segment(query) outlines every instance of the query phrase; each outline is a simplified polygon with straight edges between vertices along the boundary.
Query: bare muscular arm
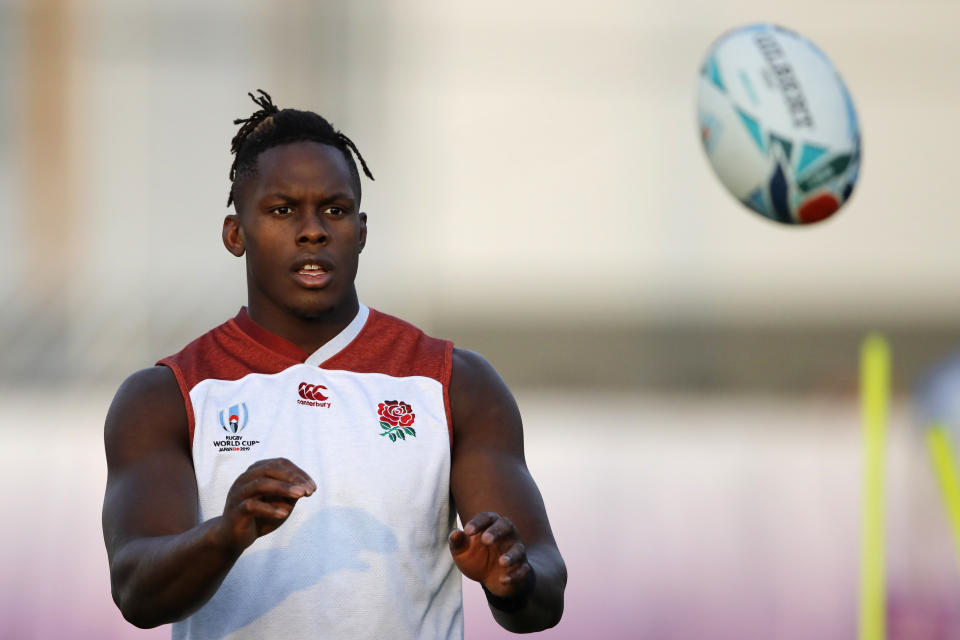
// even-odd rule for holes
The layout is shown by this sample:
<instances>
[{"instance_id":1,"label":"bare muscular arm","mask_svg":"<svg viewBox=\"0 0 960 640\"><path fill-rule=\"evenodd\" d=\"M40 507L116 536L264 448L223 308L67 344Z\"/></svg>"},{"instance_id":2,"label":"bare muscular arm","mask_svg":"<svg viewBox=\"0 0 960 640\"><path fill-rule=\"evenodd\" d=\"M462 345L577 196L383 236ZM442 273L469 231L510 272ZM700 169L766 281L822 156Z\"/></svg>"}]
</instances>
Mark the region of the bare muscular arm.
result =
<instances>
[{"instance_id":1,"label":"bare muscular arm","mask_svg":"<svg viewBox=\"0 0 960 640\"><path fill-rule=\"evenodd\" d=\"M454 433L451 478L451 490L465 530L454 530L450 536L451 553L464 575L482 583L491 594L504 598L505 608L491 607L491 612L501 627L516 632L538 631L558 624L563 610L563 594L567 578L566 568L553 537L540 493L526 466L523 449L522 421L515 400L503 381L490 364L478 354L457 349L454 353L450 394Z\"/></svg>"},{"instance_id":2,"label":"bare muscular arm","mask_svg":"<svg viewBox=\"0 0 960 640\"><path fill-rule=\"evenodd\" d=\"M167 367L154 367L133 374L118 390L107 416L105 427L105 443L108 471L102 518L104 538L108 554L113 598L126 619L138 627L151 627L184 618L202 606L214 594L242 551L258 537L279 527L289 515L297 499L313 492L317 487L305 473L285 458L257 462L236 480L228 494L223 515L198 523L198 496L189 443L186 410L173 373Z\"/></svg>"}]
</instances>

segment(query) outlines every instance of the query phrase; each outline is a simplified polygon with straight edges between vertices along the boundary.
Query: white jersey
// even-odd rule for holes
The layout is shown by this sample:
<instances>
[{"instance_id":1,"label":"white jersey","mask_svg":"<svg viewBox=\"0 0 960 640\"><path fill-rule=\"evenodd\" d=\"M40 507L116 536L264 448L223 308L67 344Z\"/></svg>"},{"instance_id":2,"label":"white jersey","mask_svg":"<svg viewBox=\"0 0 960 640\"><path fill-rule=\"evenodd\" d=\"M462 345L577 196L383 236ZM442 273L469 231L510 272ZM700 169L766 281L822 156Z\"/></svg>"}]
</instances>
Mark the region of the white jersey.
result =
<instances>
[{"instance_id":1,"label":"white jersey","mask_svg":"<svg viewBox=\"0 0 960 640\"><path fill-rule=\"evenodd\" d=\"M243 639L463 638L461 576L448 551L447 538L456 518L449 490L451 431L449 395L452 343L431 338L403 321L362 306L357 318L340 334L312 355L255 324L244 311L160 363L173 369L186 402L198 489L200 522L222 514L229 486L256 460L285 456L315 479L318 489L312 496L300 499L286 523L246 548L213 597L193 615L173 625L174 640Z\"/></svg>"}]
</instances>

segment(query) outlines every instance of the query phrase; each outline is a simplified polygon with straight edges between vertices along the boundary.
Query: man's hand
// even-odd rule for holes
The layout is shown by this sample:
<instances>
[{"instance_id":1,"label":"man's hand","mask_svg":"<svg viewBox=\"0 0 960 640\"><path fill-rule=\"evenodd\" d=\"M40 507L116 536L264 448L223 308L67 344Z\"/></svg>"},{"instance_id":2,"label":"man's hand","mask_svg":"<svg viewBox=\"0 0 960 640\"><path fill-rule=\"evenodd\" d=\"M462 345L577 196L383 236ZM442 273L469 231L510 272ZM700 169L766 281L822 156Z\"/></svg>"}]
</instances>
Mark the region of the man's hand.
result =
<instances>
[{"instance_id":1,"label":"man's hand","mask_svg":"<svg viewBox=\"0 0 960 640\"><path fill-rule=\"evenodd\" d=\"M256 539L273 531L285 522L299 499L311 495L318 488L309 475L285 457L257 461L235 480L228 493L221 522L221 528L224 545L239 552L250 546Z\"/></svg>"},{"instance_id":2,"label":"man's hand","mask_svg":"<svg viewBox=\"0 0 960 640\"><path fill-rule=\"evenodd\" d=\"M515 526L509 519L492 512L484 512L478 514L466 524L463 530L455 529L449 536L450 551L456 564L464 575L484 585L488 591L497 596L508 598L522 591L532 569L527 561L525 546L519 539Z\"/></svg>"}]
</instances>

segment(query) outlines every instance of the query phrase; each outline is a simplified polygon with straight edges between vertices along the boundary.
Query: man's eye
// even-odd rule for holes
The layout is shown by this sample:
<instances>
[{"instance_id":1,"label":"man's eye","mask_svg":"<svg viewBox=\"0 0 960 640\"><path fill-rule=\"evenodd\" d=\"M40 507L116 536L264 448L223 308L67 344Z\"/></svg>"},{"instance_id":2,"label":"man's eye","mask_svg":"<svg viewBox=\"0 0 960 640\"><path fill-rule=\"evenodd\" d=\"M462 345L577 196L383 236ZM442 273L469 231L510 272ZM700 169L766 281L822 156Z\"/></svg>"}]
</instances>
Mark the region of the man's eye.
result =
<instances>
[{"instance_id":1,"label":"man's eye","mask_svg":"<svg viewBox=\"0 0 960 640\"><path fill-rule=\"evenodd\" d=\"M279 215L287 215L293 212L292 208L288 206L281 206L275 207L270 212Z\"/></svg>"},{"instance_id":2,"label":"man's eye","mask_svg":"<svg viewBox=\"0 0 960 640\"><path fill-rule=\"evenodd\" d=\"M344 209L343 209L339 207L330 207L325 211L328 213L332 215L339 216L344 214Z\"/></svg>"}]
</instances>

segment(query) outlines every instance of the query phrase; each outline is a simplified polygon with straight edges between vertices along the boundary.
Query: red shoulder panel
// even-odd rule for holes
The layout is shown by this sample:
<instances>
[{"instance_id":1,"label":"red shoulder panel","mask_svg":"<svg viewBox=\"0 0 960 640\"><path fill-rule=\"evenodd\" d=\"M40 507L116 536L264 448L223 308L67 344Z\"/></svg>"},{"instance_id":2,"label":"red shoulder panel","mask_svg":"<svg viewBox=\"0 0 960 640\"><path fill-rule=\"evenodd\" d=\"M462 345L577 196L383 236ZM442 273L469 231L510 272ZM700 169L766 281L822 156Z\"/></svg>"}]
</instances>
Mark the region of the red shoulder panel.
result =
<instances>
[{"instance_id":1,"label":"red shoulder panel","mask_svg":"<svg viewBox=\"0 0 960 640\"><path fill-rule=\"evenodd\" d=\"M370 309L370 315L363 329L349 345L321 365L325 369L347 370L359 373L382 373L396 377L421 376L434 379L442 384L447 423L452 445L452 421L449 397L449 386L452 364L453 342L430 337L414 326L393 316Z\"/></svg>"},{"instance_id":2,"label":"red shoulder panel","mask_svg":"<svg viewBox=\"0 0 960 640\"><path fill-rule=\"evenodd\" d=\"M189 424L189 437L192 444L195 422L195 418L189 394L192 388L205 379L237 380L251 373L277 373L304 360L307 356L290 342L285 345L258 342L250 332L259 330L268 333L254 324L242 309L237 317L222 324L196 339L179 352L160 360L157 364L169 367L175 374L185 403ZM270 334L275 341L283 340Z\"/></svg>"},{"instance_id":3,"label":"red shoulder panel","mask_svg":"<svg viewBox=\"0 0 960 640\"><path fill-rule=\"evenodd\" d=\"M337 369L363 373L382 373L397 377L417 376L430 377L444 384L446 352L451 342L430 337L414 326L395 317L370 309L370 315L363 329L349 345L321 365L325 369Z\"/></svg>"}]
</instances>

